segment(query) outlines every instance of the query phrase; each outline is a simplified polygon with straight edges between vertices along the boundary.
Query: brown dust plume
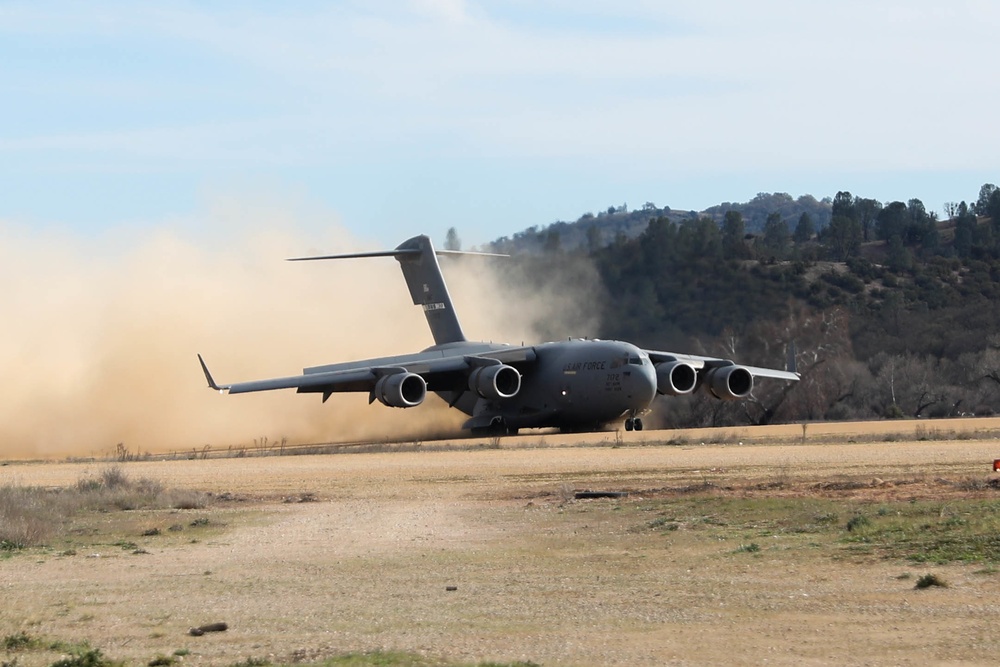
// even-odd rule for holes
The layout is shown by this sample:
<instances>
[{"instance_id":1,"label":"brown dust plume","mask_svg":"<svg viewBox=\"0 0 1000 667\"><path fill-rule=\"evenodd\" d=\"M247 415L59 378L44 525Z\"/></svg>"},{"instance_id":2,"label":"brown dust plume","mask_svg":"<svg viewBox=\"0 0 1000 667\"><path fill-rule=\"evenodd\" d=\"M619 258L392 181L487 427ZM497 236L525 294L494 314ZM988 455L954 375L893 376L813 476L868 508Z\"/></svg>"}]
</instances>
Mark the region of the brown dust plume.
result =
<instances>
[{"instance_id":1,"label":"brown dust plume","mask_svg":"<svg viewBox=\"0 0 1000 667\"><path fill-rule=\"evenodd\" d=\"M323 404L317 395L298 395L292 390L222 397L208 390L195 354L203 353L218 382L228 382L298 374L306 366L417 351L433 344L421 311L411 304L397 263L390 258L333 261L307 264L283 262L289 256L379 249L336 228L321 235L294 231L297 221L275 212L252 228L233 229L231 213L212 211L199 231L164 228L88 241L68 233L31 231L0 223L0 270L6 287L0 295L5 324L0 333L0 367L4 376L0 399L0 458L108 455L121 442L134 453L251 446L257 441L297 443L395 439L458 431L464 417L433 396L417 408L403 410L367 403L367 394L338 394ZM490 266L441 261L465 332L470 339L536 343L536 322L594 325L565 305L577 301L565 298L565 284L521 296L500 284Z\"/></svg>"}]
</instances>

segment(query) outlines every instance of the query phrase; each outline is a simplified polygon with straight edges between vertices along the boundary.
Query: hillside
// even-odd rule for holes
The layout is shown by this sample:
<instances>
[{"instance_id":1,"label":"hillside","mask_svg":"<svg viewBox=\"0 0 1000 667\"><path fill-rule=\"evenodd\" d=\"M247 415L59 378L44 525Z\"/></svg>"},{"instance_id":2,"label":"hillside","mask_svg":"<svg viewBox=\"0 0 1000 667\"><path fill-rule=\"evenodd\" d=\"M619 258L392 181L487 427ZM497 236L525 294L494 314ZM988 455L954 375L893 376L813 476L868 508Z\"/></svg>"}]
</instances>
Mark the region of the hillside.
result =
<instances>
[{"instance_id":1,"label":"hillside","mask_svg":"<svg viewBox=\"0 0 1000 667\"><path fill-rule=\"evenodd\" d=\"M734 358L751 364L783 367L792 359L804 380L792 389L761 384L751 401L727 404L699 397L669 400L663 407L669 422L677 427L822 419L951 416L1000 413L1000 193L986 184L975 203L953 205L949 220L939 221L918 201L883 203L842 192L831 200L764 194L745 204L723 204L700 214L648 207L641 211L615 210L538 230L534 228L494 243L493 249L513 252L515 259L508 268L511 282L538 289L554 283L578 286L586 266L598 276L587 300L601 310L598 337L626 339L651 348L682 350ZM741 211L757 220L751 230Z\"/></svg>"},{"instance_id":2,"label":"hillside","mask_svg":"<svg viewBox=\"0 0 1000 667\"><path fill-rule=\"evenodd\" d=\"M631 210L625 205L609 208L596 214L588 212L573 222L558 221L544 227L531 227L510 237L502 237L489 245L490 251L517 254L542 252L555 247L569 251L584 249L590 251L609 245L621 236L630 241L643 233L651 219L664 218L677 222L705 217L721 224L727 212L734 211L742 215L747 233L759 233L764 230L768 217L776 213L793 229L804 213L809 215L817 229L825 228L830 222L833 200L829 198L818 200L810 195L803 195L796 199L785 193L760 193L753 200L743 203L722 203L700 212L678 210L667 207L660 208L648 201L641 209Z\"/></svg>"}]
</instances>

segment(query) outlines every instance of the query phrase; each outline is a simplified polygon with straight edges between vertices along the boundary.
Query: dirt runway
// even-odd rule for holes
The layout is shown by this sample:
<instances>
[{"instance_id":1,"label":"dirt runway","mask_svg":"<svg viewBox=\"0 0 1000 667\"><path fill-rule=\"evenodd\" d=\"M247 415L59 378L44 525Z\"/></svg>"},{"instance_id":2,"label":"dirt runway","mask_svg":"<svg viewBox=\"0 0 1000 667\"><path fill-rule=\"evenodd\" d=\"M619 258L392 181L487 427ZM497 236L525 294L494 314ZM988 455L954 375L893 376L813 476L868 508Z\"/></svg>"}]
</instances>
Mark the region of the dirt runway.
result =
<instances>
[{"instance_id":1,"label":"dirt runway","mask_svg":"<svg viewBox=\"0 0 1000 667\"><path fill-rule=\"evenodd\" d=\"M895 431L942 439L879 441L878 426L829 427L818 425L715 431L630 433L619 446L612 434L516 438L497 443L464 441L453 449L383 453L128 462L122 466L132 478L149 477L171 487L209 491L224 497L205 510L151 512L137 517L138 527L189 524L200 515L209 516L214 531L128 538L143 547L138 555L108 543L67 556L54 549L0 559L0 636L20 631L65 640L87 640L110 656L136 665L183 648L187 664L228 665L251 657L290 662L376 649L410 651L451 660L529 660L546 665L854 664L858 665L995 664L1000 653L1000 577L971 564L936 567L950 582L949 588L920 592L900 577L915 566L896 560L854 559L767 543L758 555L734 558L734 544L710 544L685 529L666 535L639 531L646 493L693 483L722 485L774 480L798 489L826 480L932 480L937 476L989 478L1000 448L993 419L957 422L889 422ZM10 463L0 467L0 484L67 486L106 467L108 463ZM574 501L577 489L629 490L624 500ZM228 622L230 631L198 638L187 636L188 627L216 621Z\"/></svg>"}]
</instances>

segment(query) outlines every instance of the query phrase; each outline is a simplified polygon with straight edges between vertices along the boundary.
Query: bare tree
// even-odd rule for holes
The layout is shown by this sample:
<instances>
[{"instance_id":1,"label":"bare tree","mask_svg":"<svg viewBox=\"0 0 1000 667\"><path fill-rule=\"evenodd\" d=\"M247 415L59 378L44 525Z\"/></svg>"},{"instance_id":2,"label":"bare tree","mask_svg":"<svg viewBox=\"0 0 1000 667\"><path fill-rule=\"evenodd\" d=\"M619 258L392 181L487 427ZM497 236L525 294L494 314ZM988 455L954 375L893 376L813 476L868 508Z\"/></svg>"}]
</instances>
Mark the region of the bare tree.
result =
<instances>
[{"instance_id":1,"label":"bare tree","mask_svg":"<svg viewBox=\"0 0 1000 667\"><path fill-rule=\"evenodd\" d=\"M447 232L445 243L445 249L451 251L461 251L461 241L455 228L456 227L450 227Z\"/></svg>"}]
</instances>

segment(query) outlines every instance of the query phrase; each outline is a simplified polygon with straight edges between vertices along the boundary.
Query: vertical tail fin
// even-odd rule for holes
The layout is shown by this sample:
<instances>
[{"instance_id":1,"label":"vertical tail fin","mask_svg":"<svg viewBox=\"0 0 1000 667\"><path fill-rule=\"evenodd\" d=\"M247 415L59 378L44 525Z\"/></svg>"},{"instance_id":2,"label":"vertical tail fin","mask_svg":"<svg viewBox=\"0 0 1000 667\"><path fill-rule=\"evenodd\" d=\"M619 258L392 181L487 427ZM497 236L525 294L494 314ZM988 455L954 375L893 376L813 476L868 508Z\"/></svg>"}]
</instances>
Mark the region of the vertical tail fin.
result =
<instances>
[{"instance_id":1,"label":"vertical tail fin","mask_svg":"<svg viewBox=\"0 0 1000 667\"><path fill-rule=\"evenodd\" d=\"M452 303L432 242L429 237L422 235L411 238L396 248L399 252L395 256L399 262L414 304L422 307L436 345L466 340Z\"/></svg>"},{"instance_id":2,"label":"vertical tail fin","mask_svg":"<svg viewBox=\"0 0 1000 667\"><path fill-rule=\"evenodd\" d=\"M508 256L486 252L436 251L429 237L421 235L407 240L394 250L308 257L289 258L289 261L302 261L393 256L399 261L414 304L422 307L436 345L466 341L465 337L452 304L451 298L437 259L438 254L454 254L502 257Z\"/></svg>"}]
</instances>

